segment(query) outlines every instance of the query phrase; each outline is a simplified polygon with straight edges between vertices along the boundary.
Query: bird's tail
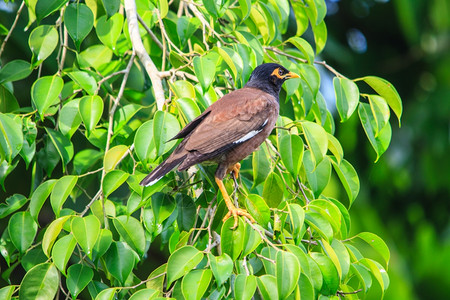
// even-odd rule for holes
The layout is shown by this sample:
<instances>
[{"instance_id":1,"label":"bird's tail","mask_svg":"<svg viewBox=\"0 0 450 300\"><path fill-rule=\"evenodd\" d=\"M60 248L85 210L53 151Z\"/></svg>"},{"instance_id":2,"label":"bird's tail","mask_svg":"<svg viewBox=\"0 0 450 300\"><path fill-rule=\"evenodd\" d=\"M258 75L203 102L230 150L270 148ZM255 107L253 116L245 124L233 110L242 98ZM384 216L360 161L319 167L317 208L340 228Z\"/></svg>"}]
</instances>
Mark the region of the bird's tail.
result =
<instances>
[{"instance_id":1,"label":"bird's tail","mask_svg":"<svg viewBox=\"0 0 450 300\"><path fill-rule=\"evenodd\" d=\"M181 156L183 157L176 158L170 157L168 158L159 165L149 174L140 182L140 185L145 186L150 186L154 184L158 181L165 175L176 167L184 160L185 156Z\"/></svg>"}]
</instances>

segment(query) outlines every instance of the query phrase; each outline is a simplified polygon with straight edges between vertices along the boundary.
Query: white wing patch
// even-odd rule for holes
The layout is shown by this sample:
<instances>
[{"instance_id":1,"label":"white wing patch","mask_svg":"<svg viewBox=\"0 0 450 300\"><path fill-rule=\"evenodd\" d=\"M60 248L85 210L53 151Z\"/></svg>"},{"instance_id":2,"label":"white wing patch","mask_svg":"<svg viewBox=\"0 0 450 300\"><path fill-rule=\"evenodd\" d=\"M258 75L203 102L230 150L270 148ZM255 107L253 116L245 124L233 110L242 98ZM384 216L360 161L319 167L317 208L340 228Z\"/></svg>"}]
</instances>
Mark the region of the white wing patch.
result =
<instances>
[{"instance_id":1,"label":"white wing patch","mask_svg":"<svg viewBox=\"0 0 450 300\"><path fill-rule=\"evenodd\" d=\"M239 139L233 142L233 144L237 144L242 143L252 138L262 131L266 124L267 124L268 120L267 118L264 123L258 128L260 129L250 131L250 132L245 135Z\"/></svg>"}]
</instances>

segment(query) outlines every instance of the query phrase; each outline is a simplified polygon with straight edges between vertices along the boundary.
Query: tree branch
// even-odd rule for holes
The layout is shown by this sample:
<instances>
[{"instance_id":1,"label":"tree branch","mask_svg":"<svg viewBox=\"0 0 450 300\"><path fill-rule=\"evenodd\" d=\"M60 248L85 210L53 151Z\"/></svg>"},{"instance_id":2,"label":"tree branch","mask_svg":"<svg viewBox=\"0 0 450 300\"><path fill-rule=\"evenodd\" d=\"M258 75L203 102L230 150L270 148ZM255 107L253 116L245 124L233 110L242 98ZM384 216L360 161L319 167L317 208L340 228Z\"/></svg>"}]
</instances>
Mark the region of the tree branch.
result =
<instances>
[{"instance_id":1,"label":"tree branch","mask_svg":"<svg viewBox=\"0 0 450 300\"><path fill-rule=\"evenodd\" d=\"M138 22L136 9L136 5L134 0L125 0L124 2L127 18L129 30L130 37L133 48L143 65L146 71L150 78L154 92L158 111L159 110L162 110L165 100L164 92L161 79L159 75L159 72L149 55L147 53L145 49L141 38L139 32Z\"/></svg>"},{"instance_id":2,"label":"tree branch","mask_svg":"<svg viewBox=\"0 0 450 300\"><path fill-rule=\"evenodd\" d=\"M16 17L7 35L3 41L3 42L0 48L0 57L1 57L4 50L5 46L11 35L13 31L16 26L21 13L25 5L25 1L23 1L18 10L16 14Z\"/></svg>"}]
</instances>

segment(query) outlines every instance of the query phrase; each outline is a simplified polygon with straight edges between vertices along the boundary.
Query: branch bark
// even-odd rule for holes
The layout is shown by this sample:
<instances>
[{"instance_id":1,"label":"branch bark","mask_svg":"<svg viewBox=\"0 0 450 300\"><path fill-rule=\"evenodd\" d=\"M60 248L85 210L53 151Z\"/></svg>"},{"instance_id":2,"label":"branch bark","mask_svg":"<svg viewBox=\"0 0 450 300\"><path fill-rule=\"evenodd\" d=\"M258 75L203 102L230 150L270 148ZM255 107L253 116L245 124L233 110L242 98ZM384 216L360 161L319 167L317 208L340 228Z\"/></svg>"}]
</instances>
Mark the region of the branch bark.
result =
<instances>
[{"instance_id":1,"label":"branch bark","mask_svg":"<svg viewBox=\"0 0 450 300\"><path fill-rule=\"evenodd\" d=\"M156 102L158 110L162 110L165 100L161 77L159 76L159 72L152 60L145 50L141 37L139 33L138 21L136 8L136 4L134 0L125 0L124 2L129 30L130 37L133 48L135 52L144 66L145 69L150 78L154 92Z\"/></svg>"}]
</instances>

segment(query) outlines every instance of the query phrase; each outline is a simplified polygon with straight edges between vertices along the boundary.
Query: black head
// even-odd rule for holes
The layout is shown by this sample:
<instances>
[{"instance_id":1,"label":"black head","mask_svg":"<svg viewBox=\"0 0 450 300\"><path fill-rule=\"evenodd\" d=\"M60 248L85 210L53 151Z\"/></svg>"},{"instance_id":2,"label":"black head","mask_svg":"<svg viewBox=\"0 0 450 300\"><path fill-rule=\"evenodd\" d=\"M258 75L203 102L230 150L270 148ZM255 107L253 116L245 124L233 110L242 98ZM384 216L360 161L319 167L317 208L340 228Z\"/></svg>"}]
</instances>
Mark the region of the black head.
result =
<instances>
[{"instance_id":1,"label":"black head","mask_svg":"<svg viewBox=\"0 0 450 300\"><path fill-rule=\"evenodd\" d=\"M293 78L298 78L299 76L280 65L275 63L265 63L255 68L250 77L249 80L245 86L248 87L252 87L260 89L273 95L278 99L278 96L281 89L282 84L288 79Z\"/></svg>"}]
</instances>

